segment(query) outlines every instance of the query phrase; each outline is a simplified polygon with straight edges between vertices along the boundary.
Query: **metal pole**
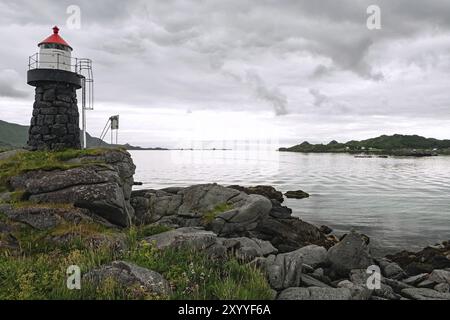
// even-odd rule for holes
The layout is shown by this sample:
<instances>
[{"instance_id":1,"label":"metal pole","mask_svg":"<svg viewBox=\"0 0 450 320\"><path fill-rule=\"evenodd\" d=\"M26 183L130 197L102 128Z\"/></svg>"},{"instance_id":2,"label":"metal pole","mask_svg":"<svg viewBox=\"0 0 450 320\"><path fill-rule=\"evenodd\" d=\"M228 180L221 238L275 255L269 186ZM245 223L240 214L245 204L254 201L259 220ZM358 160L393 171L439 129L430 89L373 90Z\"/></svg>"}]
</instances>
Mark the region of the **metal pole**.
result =
<instances>
[{"instance_id":1,"label":"metal pole","mask_svg":"<svg viewBox=\"0 0 450 320\"><path fill-rule=\"evenodd\" d=\"M83 145L83 149L86 149L87 147L86 134L86 105L85 107L86 101L86 94L85 89L86 81L85 77L82 77L82 125Z\"/></svg>"}]
</instances>

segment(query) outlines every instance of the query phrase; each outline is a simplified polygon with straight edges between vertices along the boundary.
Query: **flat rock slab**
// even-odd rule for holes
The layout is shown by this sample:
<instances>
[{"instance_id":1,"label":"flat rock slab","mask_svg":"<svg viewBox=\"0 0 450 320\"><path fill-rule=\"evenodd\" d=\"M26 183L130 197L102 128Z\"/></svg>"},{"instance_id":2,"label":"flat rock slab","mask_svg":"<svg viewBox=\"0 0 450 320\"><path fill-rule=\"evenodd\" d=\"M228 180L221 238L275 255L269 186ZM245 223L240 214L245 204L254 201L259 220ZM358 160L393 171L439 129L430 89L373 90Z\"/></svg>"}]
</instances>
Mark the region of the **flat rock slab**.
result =
<instances>
[{"instance_id":1,"label":"flat rock slab","mask_svg":"<svg viewBox=\"0 0 450 320\"><path fill-rule=\"evenodd\" d=\"M165 232L145 238L145 241L151 244L154 244L158 249L175 248L185 247L190 247L194 249L201 250L205 249L215 244L217 240L217 235L210 231L206 231L202 229L190 227L185 227Z\"/></svg>"},{"instance_id":2,"label":"flat rock slab","mask_svg":"<svg viewBox=\"0 0 450 320\"><path fill-rule=\"evenodd\" d=\"M408 288L402 290L402 295L406 296L408 298L416 300L450 300L450 293L444 293L436 291L431 289L425 288Z\"/></svg>"},{"instance_id":3,"label":"flat rock slab","mask_svg":"<svg viewBox=\"0 0 450 320\"><path fill-rule=\"evenodd\" d=\"M95 285L99 285L106 280L111 279L121 286L128 289L134 287L142 289L149 293L165 296L169 295L171 291L169 283L164 278L161 274L125 261L113 261L111 264L102 266L99 268L89 271L83 278L83 280L91 282Z\"/></svg>"},{"instance_id":4,"label":"flat rock slab","mask_svg":"<svg viewBox=\"0 0 450 320\"><path fill-rule=\"evenodd\" d=\"M284 290L280 293L277 299L280 300L352 300L352 293L350 289L346 288L325 288L313 287L307 288L293 287Z\"/></svg>"}]
</instances>

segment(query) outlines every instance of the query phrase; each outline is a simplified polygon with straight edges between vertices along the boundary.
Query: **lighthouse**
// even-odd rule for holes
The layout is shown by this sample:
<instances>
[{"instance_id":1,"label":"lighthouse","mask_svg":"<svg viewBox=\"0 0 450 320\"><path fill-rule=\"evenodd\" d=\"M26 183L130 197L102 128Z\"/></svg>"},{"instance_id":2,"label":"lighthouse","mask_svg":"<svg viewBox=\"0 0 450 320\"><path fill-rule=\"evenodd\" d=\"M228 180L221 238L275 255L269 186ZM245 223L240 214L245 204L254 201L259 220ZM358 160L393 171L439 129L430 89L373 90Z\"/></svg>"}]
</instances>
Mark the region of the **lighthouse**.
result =
<instances>
[{"instance_id":1,"label":"lighthouse","mask_svg":"<svg viewBox=\"0 0 450 320\"><path fill-rule=\"evenodd\" d=\"M38 44L39 52L29 57L29 69L27 73L27 83L35 88L35 98L29 131L28 146L29 150L61 150L71 148L77 149L81 148L79 121L80 118L76 91L82 88L82 115L84 134L83 142L85 146L85 110L92 107L93 95L92 63L90 59L80 59L72 57L73 48L59 35L59 28L55 26L51 35Z\"/></svg>"}]
</instances>

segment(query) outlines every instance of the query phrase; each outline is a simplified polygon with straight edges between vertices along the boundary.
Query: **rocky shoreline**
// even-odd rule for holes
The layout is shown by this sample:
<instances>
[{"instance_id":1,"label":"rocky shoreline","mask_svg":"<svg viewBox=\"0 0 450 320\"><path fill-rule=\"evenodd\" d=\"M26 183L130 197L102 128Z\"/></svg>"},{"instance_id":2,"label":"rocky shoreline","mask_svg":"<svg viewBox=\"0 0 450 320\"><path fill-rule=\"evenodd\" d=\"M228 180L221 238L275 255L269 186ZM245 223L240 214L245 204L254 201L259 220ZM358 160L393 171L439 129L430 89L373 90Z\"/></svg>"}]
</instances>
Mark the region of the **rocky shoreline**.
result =
<instances>
[{"instance_id":1,"label":"rocky shoreline","mask_svg":"<svg viewBox=\"0 0 450 320\"><path fill-rule=\"evenodd\" d=\"M0 211L12 224L0 220L0 249L20 252L21 248L14 237L15 223L24 224L36 230L52 230L64 224L93 221L120 234L135 226L149 226L163 231L143 238L142 243L161 251L186 248L203 253L215 260L220 261L232 256L242 264L254 266L265 275L274 299L287 300L319 300L323 299L354 300L384 300L427 299L450 300L450 242L444 242L416 253L404 251L381 258L372 256L370 238L352 229L339 239L325 226L317 227L291 215L293 211L282 204L284 195L270 186L243 187L212 184L196 185L184 188L167 188L160 190L132 190L135 167L129 154L122 150L104 150L98 153L75 155L64 160L55 168L25 170L3 177L5 191L0 192ZM138 283L148 291L163 294L170 292L170 285L161 274L126 261L114 261L88 271L82 278L92 283L100 283L108 276L113 276L125 286ZM95 236L92 242L123 250L126 245L121 236ZM377 287L368 286L372 273L366 271L374 267L381 271L381 284ZM61 242L71 238L71 234L60 235L52 240ZM9 157L3 157L3 162L8 161ZM297 196L305 196L298 191Z\"/></svg>"}]
</instances>

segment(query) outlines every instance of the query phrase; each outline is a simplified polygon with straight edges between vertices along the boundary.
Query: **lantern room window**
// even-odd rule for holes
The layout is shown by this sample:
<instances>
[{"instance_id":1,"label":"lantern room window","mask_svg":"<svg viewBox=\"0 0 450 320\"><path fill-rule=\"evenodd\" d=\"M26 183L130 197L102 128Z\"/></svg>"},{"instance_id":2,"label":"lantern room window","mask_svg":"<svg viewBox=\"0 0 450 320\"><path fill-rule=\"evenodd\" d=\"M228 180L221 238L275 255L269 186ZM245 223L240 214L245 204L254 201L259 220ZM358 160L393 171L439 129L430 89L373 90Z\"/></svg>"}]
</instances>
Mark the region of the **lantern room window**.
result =
<instances>
[{"instance_id":1,"label":"lantern room window","mask_svg":"<svg viewBox=\"0 0 450 320\"><path fill-rule=\"evenodd\" d=\"M41 45L41 47L45 49L56 49L65 51L69 52L70 51L69 47L60 44L54 43L46 43Z\"/></svg>"}]
</instances>

